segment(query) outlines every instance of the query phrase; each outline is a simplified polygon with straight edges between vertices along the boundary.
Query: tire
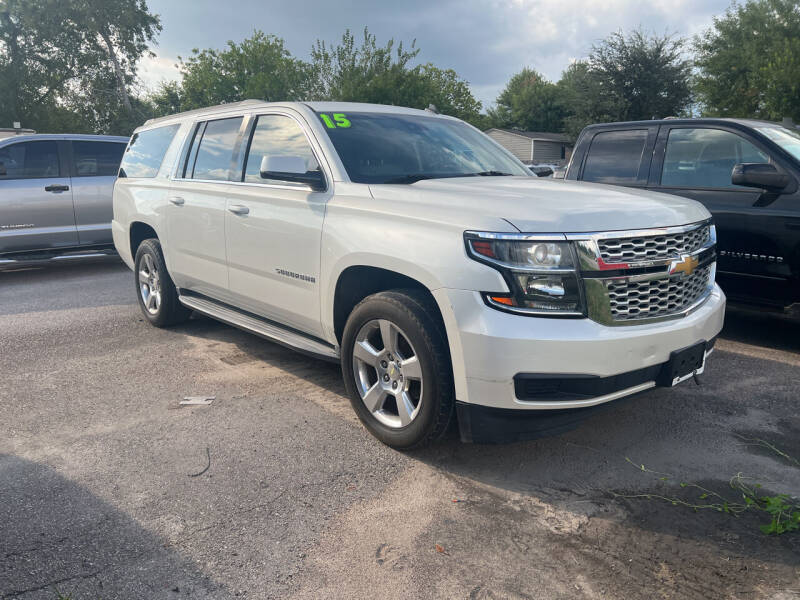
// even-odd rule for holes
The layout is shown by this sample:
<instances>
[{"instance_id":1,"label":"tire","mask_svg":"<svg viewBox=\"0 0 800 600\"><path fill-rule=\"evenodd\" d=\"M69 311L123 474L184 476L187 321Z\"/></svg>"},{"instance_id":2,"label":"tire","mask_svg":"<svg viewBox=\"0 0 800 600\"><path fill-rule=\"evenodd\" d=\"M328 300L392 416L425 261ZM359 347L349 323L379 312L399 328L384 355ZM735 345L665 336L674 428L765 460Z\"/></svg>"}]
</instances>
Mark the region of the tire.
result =
<instances>
[{"instance_id":1,"label":"tire","mask_svg":"<svg viewBox=\"0 0 800 600\"><path fill-rule=\"evenodd\" d=\"M134 280L138 302L143 314L151 324L157 327L165 327L178 324L188 320L192 311L180 303L176 288L167 270L159 240L152 238L143 241L137 249L135 256Z\"/></svg>"},{"instance_id":2,"label":"tire","mask_svg":"<svg viewBox=\"0 0 800 600\"><path fill-rule=\"evenodd\" d=\"M344 328L341 351L341 364L345 386L355 411L368 430L383 443L397 449L409 449L421 447L436 441L445 434L452 419L455 404L452 370L446 336L436 306L428 296L415 289L382 292L369 296L354 308Z\"/></svg>"}]
</instances>

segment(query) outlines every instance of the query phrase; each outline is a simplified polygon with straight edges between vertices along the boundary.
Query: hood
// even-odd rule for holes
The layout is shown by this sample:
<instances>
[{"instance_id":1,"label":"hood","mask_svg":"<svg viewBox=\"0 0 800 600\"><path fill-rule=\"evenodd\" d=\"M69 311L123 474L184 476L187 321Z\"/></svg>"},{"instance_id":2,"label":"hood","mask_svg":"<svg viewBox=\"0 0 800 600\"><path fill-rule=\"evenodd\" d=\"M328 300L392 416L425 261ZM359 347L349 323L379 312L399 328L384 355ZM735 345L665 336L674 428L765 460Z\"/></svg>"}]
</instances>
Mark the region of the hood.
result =
<instances>
[{"instance_id":1,"label":"hood","mask_svg":"<svg viewBox=\"0 0 800 600\"><path fill-rule=\"evenodd\" d=\"M470 223L485 223L487 218L504 219L522 232L531 233L573 233L638 229L689 224L709 218L710 214L699 202L667 194L607 185L530 177L462 177L418 181L409 185L371 185L370 190L374 198L400 204L418 204L420 210L428 209L437 213L443 210L450 215L451 222L463 223L466 228L474 227Z\"/></svg>"}]
</instances>

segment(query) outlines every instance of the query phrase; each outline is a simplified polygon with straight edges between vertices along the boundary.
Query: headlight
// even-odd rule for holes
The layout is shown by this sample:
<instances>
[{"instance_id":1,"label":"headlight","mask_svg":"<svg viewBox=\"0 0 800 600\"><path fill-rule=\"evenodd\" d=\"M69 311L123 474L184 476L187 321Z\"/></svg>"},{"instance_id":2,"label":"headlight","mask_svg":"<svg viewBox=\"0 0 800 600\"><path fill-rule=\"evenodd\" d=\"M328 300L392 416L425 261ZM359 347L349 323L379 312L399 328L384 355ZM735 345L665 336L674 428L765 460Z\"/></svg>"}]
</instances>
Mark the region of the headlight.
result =
<instances>
[{"instance_id":1,"label":"headlight","mask_svg":"<svg viewBox=\"0 0 800 600\"><path fill-rule=\"evenodd\" d=\"M474 259L487 264L499 270L508 284L511 294L483 293L487 303L499 309L535 315L572 316L584 316L583 294L579 281L574 250L571 244L554 236L543 236L540 240L534 236L465 232L465 240L469 255Z\"/></svg>"}]
</instances>

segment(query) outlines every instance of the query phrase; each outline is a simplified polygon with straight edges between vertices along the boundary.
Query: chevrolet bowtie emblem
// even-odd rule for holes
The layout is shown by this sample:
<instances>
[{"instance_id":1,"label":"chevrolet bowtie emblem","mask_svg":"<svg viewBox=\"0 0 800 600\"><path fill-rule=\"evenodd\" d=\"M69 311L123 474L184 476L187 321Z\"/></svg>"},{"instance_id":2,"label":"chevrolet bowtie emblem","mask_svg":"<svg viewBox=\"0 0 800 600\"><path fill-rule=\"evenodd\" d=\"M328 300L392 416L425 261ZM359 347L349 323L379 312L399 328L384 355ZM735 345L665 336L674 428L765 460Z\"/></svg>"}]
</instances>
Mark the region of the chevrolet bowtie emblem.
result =
<instances>
[{"instance_id":1,"label":"chevrolet bowtie emblem","mask_svg":"<svg viewBox=\"0 0 800 600\"><path fill-rule=\"evenodd\" d=\"M672 275L679 273L683 273L687 276L692 274L699 264L699 260L695 257L690 255L683 255L680 259L672 261L670 265L669 274Z\"/></svg>"}]
</instances>

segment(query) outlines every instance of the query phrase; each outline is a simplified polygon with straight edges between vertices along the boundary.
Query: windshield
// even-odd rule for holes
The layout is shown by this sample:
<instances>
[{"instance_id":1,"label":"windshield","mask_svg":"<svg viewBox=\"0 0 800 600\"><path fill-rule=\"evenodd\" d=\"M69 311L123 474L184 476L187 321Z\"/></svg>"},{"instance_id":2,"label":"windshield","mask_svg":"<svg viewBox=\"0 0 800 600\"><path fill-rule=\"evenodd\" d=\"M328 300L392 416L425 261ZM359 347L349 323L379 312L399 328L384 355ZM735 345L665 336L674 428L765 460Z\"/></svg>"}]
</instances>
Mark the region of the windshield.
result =
<instances>
[{"instance_id":1,"label":"windshield","mask_svg":"<svg viewBox=\"0 0 800 600\"><path fill-rule=\"evenodd\" d=\"M360 183L413 183L422 179L468 176L533 175L518 162L504 153L486 136L460 121L441 118L402 114L362 113L317 113L321 120L351 180Z\"/></svg>"},{"instance_id":2,"label":"windshield","mask_svg":"<svg viewBox=\"0 0 800 600\"><path fill-rule=\"evenodd\" d=\"M769 127L757 127L756 130L765 135L778 145L791 154L795 158L800 160L800 132L795 131L779 126L771 126Z\"/></svg>"}]
</instances>

